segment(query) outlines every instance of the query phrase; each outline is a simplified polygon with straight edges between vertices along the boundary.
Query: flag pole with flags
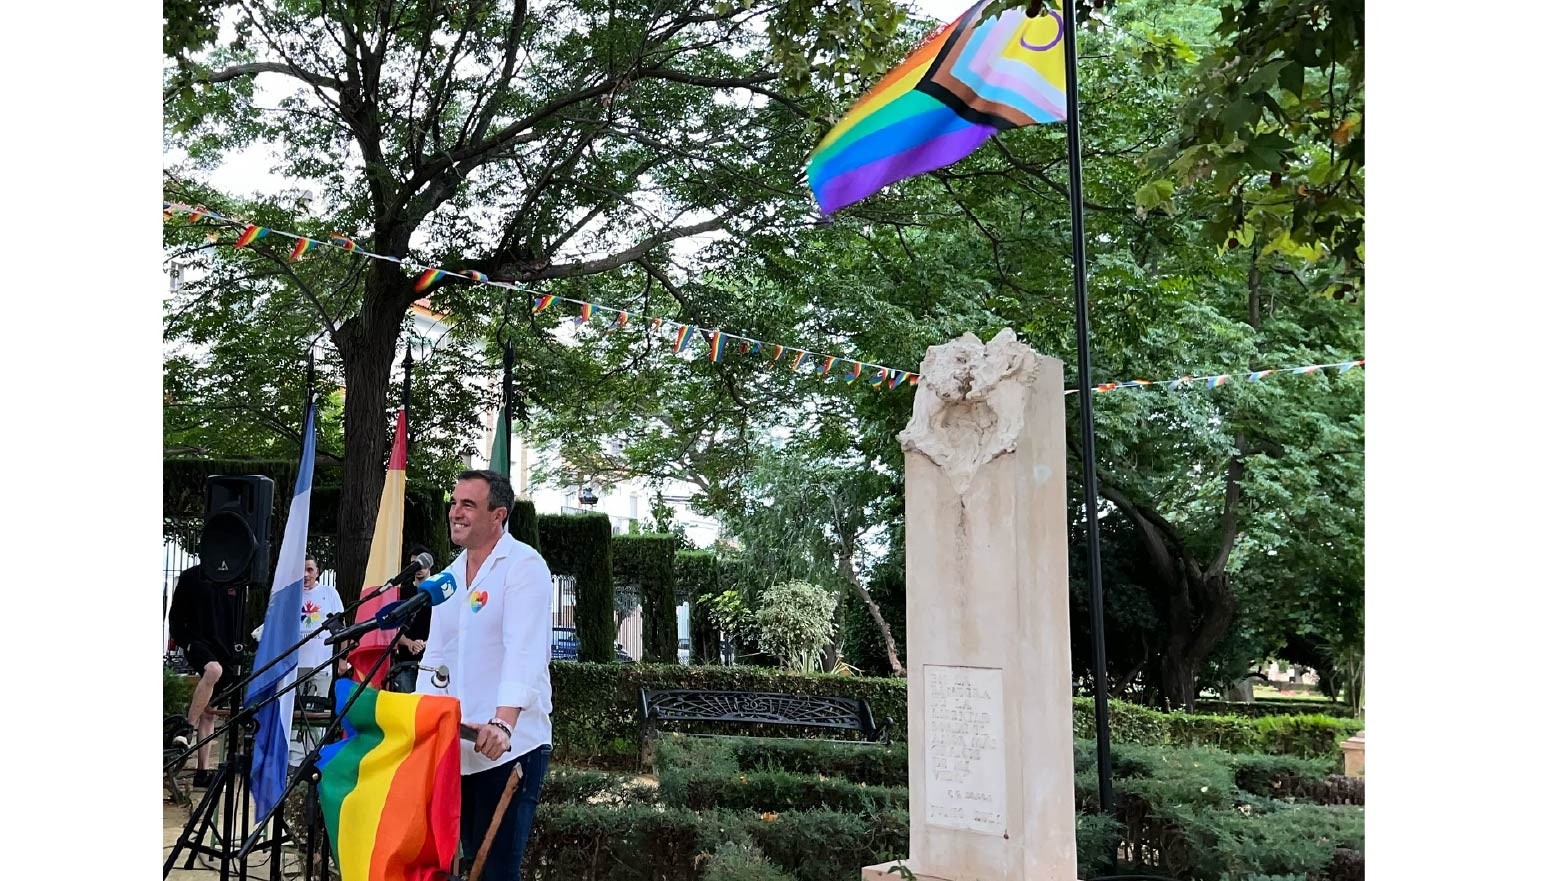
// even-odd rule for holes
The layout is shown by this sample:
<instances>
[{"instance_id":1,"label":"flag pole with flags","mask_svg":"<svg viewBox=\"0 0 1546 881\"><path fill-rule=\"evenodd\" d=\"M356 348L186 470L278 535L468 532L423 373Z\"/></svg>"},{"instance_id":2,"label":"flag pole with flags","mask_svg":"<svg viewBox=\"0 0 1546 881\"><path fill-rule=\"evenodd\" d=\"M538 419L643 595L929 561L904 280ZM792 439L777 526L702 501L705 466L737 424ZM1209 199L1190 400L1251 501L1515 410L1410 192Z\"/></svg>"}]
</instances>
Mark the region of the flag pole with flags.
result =
<instances>
[{"instance_id":1,"label":"flag pole with flags","mask_svg":"<svg viewBox=\"0 0 1546 881\"><path fill-rule=\"evenodd\" d=\"M367 595L394 577L402 569L402 546L407 454L407 400L411 360L405 360L404 401L397 413L394 437L362 588L362 595ZM348 656L357 680L366 675L383 653L390 652L398 631L394 628L382 628L362 635L356 648ZM398 589L393 585L361 603L356 614L355 623L371 620L382 608L398 600ZM368 684L382 689L388 671L382 665Z\"/></svg>"},{"instance_id":2,"label":"flag pole with flags","mask_svg":"<svg viewBox=\"0 0 1546 881\"><path fill-rule=\"evenodd\" d=\"M246 701L249 706L264 700L294 681L298 662L292 648L300 637L301 604L309 522L310 499L315 455L315 404L308 395L302 452L255 661L256 668L278 661L247 685ZM261 708L256 715L257 729L255 737L250 786L259 815L269 815L286 787L293 714L294 691L289 691Z\"/></svg>"},{"instance_id":3,"label":"flag pole with flags","mask_svg":"<svg viewBox=\"0 0 1546 881\"><path fill-rule=\"evenodd\" d=\"M952 22L935 30L902 62L859 99L818 144L807 161L807 179L822 213L828 215L870 196L890 184L941 168L963 159L1000 132L1032 124L1068 123L1069 191L1073 222L1074 279L1082 433L1083 492L1087 522L1100 807L1109 814L1113 806L1103 611L1103 590L1100 566L1090 360L1075 32L1076 2L1060 2L1061 13L1038 1L984 16L994 0L979 0Z\"/></svg>"}]
</instances>

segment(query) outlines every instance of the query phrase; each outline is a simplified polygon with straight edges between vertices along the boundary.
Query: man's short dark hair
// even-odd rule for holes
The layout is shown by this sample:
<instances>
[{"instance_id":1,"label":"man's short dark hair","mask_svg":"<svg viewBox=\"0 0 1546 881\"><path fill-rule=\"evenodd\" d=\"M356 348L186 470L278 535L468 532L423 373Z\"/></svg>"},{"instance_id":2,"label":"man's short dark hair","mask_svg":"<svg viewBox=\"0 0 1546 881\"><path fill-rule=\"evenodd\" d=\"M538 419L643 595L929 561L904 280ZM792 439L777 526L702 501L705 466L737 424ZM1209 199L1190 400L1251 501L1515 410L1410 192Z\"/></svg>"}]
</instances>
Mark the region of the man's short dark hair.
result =
<instances>
[{"instance_id":1,"label":"man's short dark hair","mask_svg":"<svg viewBox=\"0 0 1546 881\"><path fill-rule=\"evenodd\" d=\"M492 470L465 470L456 476L458 482L474 479L485 481L489 487L489 511L502 507L507 511L506 522L508 522L509 512L513 510L515 495L509 478Z\"/></svg>"}]
</instances>

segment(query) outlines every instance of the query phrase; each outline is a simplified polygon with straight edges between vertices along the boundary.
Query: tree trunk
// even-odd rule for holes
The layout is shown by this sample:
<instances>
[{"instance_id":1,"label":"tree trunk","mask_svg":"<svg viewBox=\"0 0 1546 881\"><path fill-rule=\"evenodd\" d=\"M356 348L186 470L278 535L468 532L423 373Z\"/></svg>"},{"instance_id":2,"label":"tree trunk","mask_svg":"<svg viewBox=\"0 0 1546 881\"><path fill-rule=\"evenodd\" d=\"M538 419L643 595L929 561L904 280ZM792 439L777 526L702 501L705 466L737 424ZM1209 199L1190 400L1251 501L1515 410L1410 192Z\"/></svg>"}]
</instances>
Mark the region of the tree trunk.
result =
<instances>
[{"instance_id":1,"label":"tree trunk","mask_svg":"<svg viewBox=\"0 0 1546 881\"><path fill-rule=\"evenodd\" d=\"M340 326L336 342L342 357L345 381L344 422L346 445L339 505L337 543L337 589L346 604L357 598L362 587L381 499L389 439L388 403L398 403L389 392L390 378L405 305L397 306L410 282L374 270L368 273L364 308Z\"/></svg>"},{"instance_id":2,"label":"tree trunk","mask_svg":"<svg viewBox=\"0 0 1546 881\"><path fill-rule=\"evenodd\" d=\"M867 608L880 633L886 652L892 676L905 677L905 669L900 661L889 625L885 620L879 607L874 601L867 589L861 584L853 568L851 555L845 553L839 557L839 569L845 580Z\"/></svg>"}]
</instances>

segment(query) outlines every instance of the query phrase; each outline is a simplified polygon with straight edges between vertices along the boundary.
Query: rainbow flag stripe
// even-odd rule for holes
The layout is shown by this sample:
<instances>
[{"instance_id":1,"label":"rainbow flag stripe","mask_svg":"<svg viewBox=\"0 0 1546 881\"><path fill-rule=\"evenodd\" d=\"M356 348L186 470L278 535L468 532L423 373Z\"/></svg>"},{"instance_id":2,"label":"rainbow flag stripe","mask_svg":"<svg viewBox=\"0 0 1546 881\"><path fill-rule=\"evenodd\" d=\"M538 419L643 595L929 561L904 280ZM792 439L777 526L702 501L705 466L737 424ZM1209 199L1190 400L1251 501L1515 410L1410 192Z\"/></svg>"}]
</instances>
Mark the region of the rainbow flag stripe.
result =
<instances>
[{"instance_id":1,"label":"rainbow flag stripe","mask_svg":"<svg viewBox=\"0 0 1546 881\"><path fill-rule=\"evenodd\" d=\"M852 369L844 374L845 381L851 383L857 379L861 375L863 364L854 361Z\"/></svg>"},{"instance_id":2,"label":"rainbow flag stripe","mask_svg":"<svg viewBox=\"0 0 1546 881\"><path fill-rule=\"evenodd\" d=\"M461 783L459 738L460 704L455 698L407 693L387 693L343 679L336 683L336 705L341 711L354 687L363 689L343 719L344 738L321 749L319 799L341 881L386 881L393 878L426 881L449 872L460 834Z\"/></svg>"},{"instance_id":3,"label":"rainbow flag stripe","mask_svg":"<svg viewBox=\"0 0 1546 881\"><path fill-rule=\"evenodd\" d=\"M726 338L724 334L719 330L715 330L710 334L709 347L709 357L712 362L717 362L721 360L725 346Z\"/></svg>"},{"instance_id":4,"label":"rainbow flag stripe","mask_svg":"<svg viewBox=\"0 0 1546 881\"><path fill-rule=\"evenodd\" d=\"M249 224L235 242L234 247L238 249L246 247L265 236L269 231L269 229Z\"/></svg>"},{"instance_id":5,"label":"rainbow flag stripe","mask_svg":"<svg viewBox=\"0 0 1546 881\"><path fill-rule=\"evenodd\" d=\"M918 385L918 374L914 373L908 373L907 376L907 385Z\"/></svg>"},{"instance_id":6,"label":"rainbow flag stripe","mask_svg":"<svg viewBox=\"0 0 1546 881\"><path fill-rule=\"evenodd\" d=\"M593 312L593 307L591 303L583 301L580 305L580 314L579 319L580 323L590 322Z\"/></svg>"},{"instance_id":7,"label":"rainbow flag stripe","mask_svg":"<svg viewBox=\"0 0 1546 881\"><path fill-rule=\"evenodd\" d=\"M827 215L870 195L891 183L949 165L970 154L998 131L1036 124L1062 122L1067 116L1065 69L1061 50L1063 19L1057 12L1029 19L1021 8L976 21L990 0L980 0L952 23L937 30L861 98L816 147L807 164L807 178L821 210Z\"/></svg>"},{"instance_id":8,"label":"rainbow flag stripe","mask_svg":"<svg viewBox=\"0 0 1546 881\"><path fill-rule=\"evenodd\" d=\"M1268 369L1270 370L1253 371L1247 377L1247 382L1258 382L1262 378L1276 371Z\"/></svg>"},{"instance_id":9,"label":"rainbow flag stripe","mask_svg":"<svg viewBox=\"0 0 1546 881\"><path fill-rule=\"evenodd\" d=\"M784 346L775 344L774 352L771 361L776 363L781 357L785 348Z\"/></svg>"},{"instance_id":10,"label":"rainbow flag stripe","mask_svg":"<svg viewBox=\"0 0 1546 881\"><path fill-rule=\"evenodd\" d=\"M189 214L188 221L190 224L197 223L207 214L207 210L204 206L200 205L193 208Z\"/></svg>"},{"instance_id":11,"label":"rainbow flag stripe","mask_svg":"<svg viewBox=\"0 0 1546 881\"><path fill-rule=\"evenodd\" d=\"M488 276L484 273L480 271L469 269L464 269L461 273L463 276L477 282L484 282L488 281Z\"/></svg>"},{"instance_id":12,"label":"rainbow flag stripe","mask_svg":"<svg viewBox=\"0 0 1546 881\"><path fill-rule=\"evenodd\" d=\"M869 384L877 386L885 383L890 372L885 368L880 368L869 380Z\"/></svg>"},{"instance_id":13,"label":"rainbow flag stripe","mask_svg":"<svg viewBox=\"0 0 1546 881\"><path fill-rule=\"evenodd\" d=\"M354 251L358 249L358 246L354 239L335 232L330 235L330 243L347 251Z\"/></svg>"},{"instance_id":14,"label":"rainbow flag stripe","mask_svg":"<svg viewBox=\"0 0 1546 881\"><path fill-rule=\"evenodd\" d=\"M1207 377L1206 386L1209 389L1214 389L1228 381L1231 375L1227 374Z\"/></svg>"},{"instance_id":15,"label":"rainbow flag stripe","mask_svg":"<svg viewBox=\"0 0 1546 881\"><path fill-rule=\"evenodd\" d=\"M539 298L537 303L533 310L533 314L540 313L549 307L555 299L555 295L543 295Z\"/></svg>"},{"instance_id":16,"label":"rainbow flag stripe","mask_svg":"<svg viewBox=\"0 0 1546 881\"><path fill-rule=\"evenodd\" d=\"M627 325L629 319L627 311L618 311L618 312L611 327L615 329L623 327Z\"/></svg>"},{"instance_id":17,"label":"rainbow flag stripe","mask_svg":"<svg viewBox=\"0 0 1546 881\"><path fill-rule=\"evenodd\" d=\"M292 249L289 256L289 261L294 262L299 260L305 255L309 248L312 240L306 237L302 237L297 239L296 243Z\"/></svg>"},{"instance_id":18,"label":"rainbow flag stripe","mask_svg":"<svg viewBox=\"0 0 1546 881\"><path fill-rule=\"evenodd\" d=\"M440 269L427 269L419 276L414 285L414 291L418 293L423 293L444 276L445 272Z\"/></svg>"},{"instance_id":19,"label":"rainbow flag stripe","mask_svg":"<svg viewBox=\"0 0 1546 881\"><path fill-rule=\"evenodd\" d=\"M798 371L809 356L809 353L804 351L798 351L792 361L791 366L791 371Z\"/></svg>"},{"instance_id":20,"label":"rainbow flag stripe","mask_svg":"<svg viewBox=\"0 0 1546 881\"><path fill-rule=\"evenodd\" d=\"M836 361L836 356L828 356L823 363L819 370L820 373L824 375L830 372Z\"/></svg>"},{"instance_id":21,"label":"rainbow flag stripe","mask_svg":"<svg viewBox=\"0 0 1546 881\"><path fill-rule=\"evenodd\" d=\"M1194 378L1188 375L1169 382L1169 389L1173 391L1176 390L1185 385L1189 385Z\"/></svg>"},{"instance_id":22,"label":"rainbow flag stripe","mask_svg":"<svg viewBox=\"0 0 1546 881\"><path fill-rule=\"evenodd\" d=\"M690 341L695 331L695 326L691 325L680 325L678 328L673 351L677 353L681 353Z\"/></svg>"}]
</instances>

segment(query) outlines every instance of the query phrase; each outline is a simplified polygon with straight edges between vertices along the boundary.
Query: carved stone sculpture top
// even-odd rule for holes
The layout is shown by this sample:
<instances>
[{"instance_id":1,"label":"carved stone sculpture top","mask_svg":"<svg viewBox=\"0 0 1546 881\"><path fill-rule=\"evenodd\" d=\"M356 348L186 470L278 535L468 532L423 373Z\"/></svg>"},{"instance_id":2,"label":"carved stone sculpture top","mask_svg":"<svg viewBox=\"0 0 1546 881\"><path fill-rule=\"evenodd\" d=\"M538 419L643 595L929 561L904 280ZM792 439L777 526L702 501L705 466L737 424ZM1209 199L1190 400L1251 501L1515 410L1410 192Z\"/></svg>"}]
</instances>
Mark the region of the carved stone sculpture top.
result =
<instances>
[{"instance_id":1,"label":"carved stone sculpture top","mask_svg":"<svg viewBox=\"0 0 1546 881\"><path fill-rule=\"evenodd\" d=\"M905 452L920 452L945 471L957 493L964 493L977 470L998 456L1013 451L1024 421L1026 388L1035 380L1039 355L1030 347L1018 341L1013 331L1005 327L986 346L972 333L929 349L920 369L920 382L912 418L898 438Z\"/></svg>"}]
</instances>

